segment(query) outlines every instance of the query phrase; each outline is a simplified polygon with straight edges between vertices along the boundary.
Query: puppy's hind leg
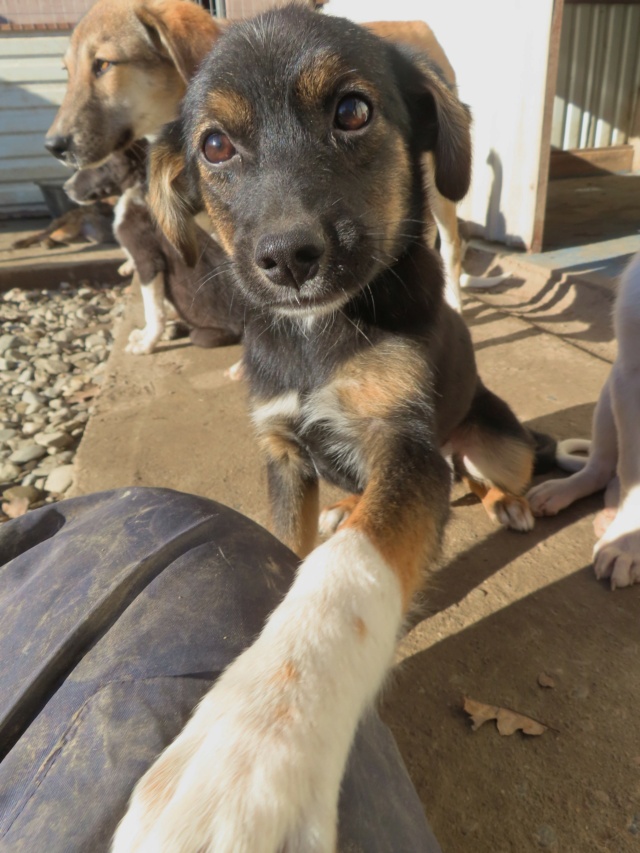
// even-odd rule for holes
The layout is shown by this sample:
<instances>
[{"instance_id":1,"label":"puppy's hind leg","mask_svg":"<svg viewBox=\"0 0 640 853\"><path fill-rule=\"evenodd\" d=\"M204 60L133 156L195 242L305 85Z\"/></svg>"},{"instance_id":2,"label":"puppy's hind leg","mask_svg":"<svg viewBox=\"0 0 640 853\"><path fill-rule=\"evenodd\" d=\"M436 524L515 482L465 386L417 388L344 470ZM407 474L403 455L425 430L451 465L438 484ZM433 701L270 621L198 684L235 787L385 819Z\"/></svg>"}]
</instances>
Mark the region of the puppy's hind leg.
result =
<instances>
[{"instance_id":1,"label":"puppy's hind leg","mask_svg":"<svg viewBox=\"0 0 640 853\"><path fill-rule=\"evenodd\" d=\"M480 384L466 420L455 431L450 440L456 459L462 463L469 487L481 500L487 512L492 519L506 527L520 531L530 531L534 525L534 519L526 499L522 496L531 478L534 461L534 450L532 440L506 403Z\"/></svg>"}]
</instances>

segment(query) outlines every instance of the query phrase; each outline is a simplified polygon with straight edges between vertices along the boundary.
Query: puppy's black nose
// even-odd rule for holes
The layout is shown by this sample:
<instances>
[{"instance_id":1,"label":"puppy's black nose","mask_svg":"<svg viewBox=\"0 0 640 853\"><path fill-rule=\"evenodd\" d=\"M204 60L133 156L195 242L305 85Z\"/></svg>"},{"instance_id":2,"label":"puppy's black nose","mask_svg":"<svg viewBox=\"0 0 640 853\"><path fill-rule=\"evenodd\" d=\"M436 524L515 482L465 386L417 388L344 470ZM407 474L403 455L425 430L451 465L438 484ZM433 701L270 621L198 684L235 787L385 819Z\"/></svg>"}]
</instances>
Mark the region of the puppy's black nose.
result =
<instances>
[{"instance_id":1,"label":"puppy's black nose","mask_svg":"<svg viewBox=\"0 0 640 853\"><path fill-rule=\"evenodd\" d=\"M57 136L46 137L45 142L45 148L58 159L64 161L70 146L71 138L69 135L65 136L55 135Z\"/></svg>"},{"instance_id":2,"label":"puppy's black nose","mask_svg":"<svg viewBox=\"0 0 640 853\"><path fill-rule=\"evenodd\" d=\"M297 227L287 231L263 235L257 242L254 255L256 264L274 284L291 287L298 289L307 281L315 276L319 268L319 262L325 252L325 244L322 235L309 228Z\"/></svg>"}]
</instances>

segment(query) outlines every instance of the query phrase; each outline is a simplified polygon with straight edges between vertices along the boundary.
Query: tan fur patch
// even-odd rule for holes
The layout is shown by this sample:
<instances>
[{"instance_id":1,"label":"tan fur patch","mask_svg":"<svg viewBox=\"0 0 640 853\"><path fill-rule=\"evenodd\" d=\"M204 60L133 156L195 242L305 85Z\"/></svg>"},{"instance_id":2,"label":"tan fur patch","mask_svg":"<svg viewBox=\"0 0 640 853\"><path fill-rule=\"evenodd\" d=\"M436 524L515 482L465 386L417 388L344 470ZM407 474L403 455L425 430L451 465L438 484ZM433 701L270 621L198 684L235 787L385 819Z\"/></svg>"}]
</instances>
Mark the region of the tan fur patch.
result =
<instances>
[{"instance_id":1,"label":"tan fur patch","mask_svg":"<svg viewBox=\"0 0 640 853\"><path fill-rule=\"evenodd\" d=\"M234 253L234 243L235 229L233 220L226 207L223 203L209 197L205 197L204 201L207 212L210 218L216 234L221 245L229 257L233 257ZM206 182L206 178L203 174L202 179ZM201 167L201 172L205 168Z\"/></svg>"},{"instance_id":2,"label":"tan fur patch","mask_svg":"<svg viewBox=\"0 0 640 853\"><path fill-rule=\"evenodd\" d=\"M296 93L303 105L312 108L322 105L325 99L331 92L338 80L349 72L349 67L340 56L327 52L315 54L300 73L295 86Z\"/></svg>"},{"instance_id":3,"label":"tan fur patch","mask_svg":"<svg viewBox=\"0 0 640 853\"><path fill-rule=\"evenodd\" d=\"M360 640L364 640L368 632L365 622L359 617L357 617L354 622L355 630Z\"/></svg>"},{"instance_id":4,"label":"tan fur patch","mask_svg":"<svg viewBox=\"0 0 640 853\"><path fill-rule=\"evenodd\" d=\"M300 677L299 671L291 661L286 661L277 671L270 680L272 684L280 686L285 686L298 681Z\"/></svg>"},{"instance_id":5,"label":"tan fur patch","mask_svg":"<svg viewBox=\"0 0 640 853\"><path fill-rule=\"evenodd\" d=\"M369 349L355 356L340 369L335 381L338 401L344 409L359 417L370 418L386 418L395 410L399 409L406 401L414 400L424 393L426 380L424 362L419 352L406 343L390 342Z\"/></svg>"},{"instance_id":6,"label":"tan fur patch","mask_svg":"<svg viewBox=\"0 0 640 853\"><path fill-rule=\"evenodd\" d=\"M208 129L211 120L220 123L223 129L231 135L237 134L241 135L250 133L255 121L253 108L250 102L238 92L228 89L219 89L208 94L206 107L210 114L206 117L210 120L201 125L198 130L198 135L202 135Z\"/></svg>"},{"instance_id":7,"label":"tan fur patch","mask_svg":"<svg viewBox=\"0 0 640 853\"><path fill-rule=\"evenodd\" d=\"M403 604L405 611L409 607L413 596L422 583L424 567L436 559L440 543L440 530L425 505L408 506L404 508L401 523L390 519L384 497L385 489L380 487L373 481L368 486L357 507L344 526L363 531L378 550L397 576L402 590Z\"/></svg>"}]
</instances>

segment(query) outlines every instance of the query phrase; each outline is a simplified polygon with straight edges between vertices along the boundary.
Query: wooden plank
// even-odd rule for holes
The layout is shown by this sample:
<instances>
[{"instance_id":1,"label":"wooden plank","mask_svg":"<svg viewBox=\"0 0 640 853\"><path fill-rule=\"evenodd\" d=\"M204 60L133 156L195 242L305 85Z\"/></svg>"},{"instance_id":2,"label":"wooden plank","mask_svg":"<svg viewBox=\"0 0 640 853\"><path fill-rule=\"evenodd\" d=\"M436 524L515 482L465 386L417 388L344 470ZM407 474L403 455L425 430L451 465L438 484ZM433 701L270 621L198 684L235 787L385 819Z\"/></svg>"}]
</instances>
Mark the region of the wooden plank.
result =
<instances>
[{"instance_id":1,"label":"wooden plank","mask_svg":"<svg viewBox=\"0 0 640 853\"><path fill-rule=\"evenodd\" d=\"M18 86L11 84L0 83L0 110L20 108L31 108L50 104L61 105L67 86L63 83L51 83L41 82L39 83L28 83Z\"/></svg>"},{"instance_id":2,"label":"wooden plank","mask_svg":"<svg viewBox=\"0 0 640 853\"><path fill-rule=\"evenodd\" d=\"M16 133L40 132L44 135L52 123L57 111L56 105L45 105L31 109L1 110L0 115L0 139L5 135Z\"/></svg>"},{"instance_id":3,"label":"wooden plank","mask_svg":"<svg viewBox=\"0 0 640 853\"><path fill-rule=\"evenodd\" d=\"M0 57L32 55L30 56L63 56L67 48L71 30L61 32L57 32L50 35L44 35L40 32L36 33L22 32L0 32Z\"/></svg>"},{"instance_id":4,"label":"wooden plank","mask_svg":"<svg viewBox=\"0 0 640 853\"><path fill-rule=\"evenodd\" d=\"M541 252L542 245L548 185L551 132L553 118L554 100L556 94L564 0L555 0L553 11L550 32L546 85L545 90L545 104L541 132L541 141L540 154L534 210L534 220L531 243L528 248L532 252Z\"/></svg>"},{"instance_id":5,"label":"wooden plank","mask_svg":"<svg viewBox=\"0 0 640 853\"><path fill-rule=\"evenodd\" d=\"M46 151L44 147L44 133L39 131L28 133L16 133L4 135L0 135L0 162L8 159L40 156Z\"/></svg>"},{"instance_id":6,"label":"wooden plank","mask_svg":"<svg viewBox=\"0 0 640 853\"><path fill-rule=\"evenodd\" d=\"M20 83L45 81L49 83L60 81L67 82L67 73L62 64L62 55L51 57L38 57L28 56L11 58L10 60L0 59L0 79L5 83Z\"/></svg>"},{"instance_id":7,"label":"wooden plank","mask_svg":"<svg viewBox=\"0 0 640 853\"><path fill-rule=\"evenodd\" d=\"M620 145L602 148L576 149L565 151L552 150L549 167L549 179L559 179L573 177L585 177L632 170L633 164L634 149L632 145Z\"/></svg>"}]
</instances>

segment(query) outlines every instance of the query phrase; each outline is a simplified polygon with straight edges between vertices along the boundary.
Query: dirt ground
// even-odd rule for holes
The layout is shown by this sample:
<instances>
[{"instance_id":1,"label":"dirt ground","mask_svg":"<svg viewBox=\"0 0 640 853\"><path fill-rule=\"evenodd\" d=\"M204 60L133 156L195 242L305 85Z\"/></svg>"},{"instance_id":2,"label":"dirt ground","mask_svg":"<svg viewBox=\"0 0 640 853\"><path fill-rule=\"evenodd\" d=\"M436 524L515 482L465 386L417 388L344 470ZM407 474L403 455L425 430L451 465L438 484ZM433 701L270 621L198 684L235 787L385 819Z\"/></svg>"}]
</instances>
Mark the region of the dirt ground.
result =
<instances>
[{"instance_id":1,"label":"dirt ground","mask_svg":"<svg viewBox=\"0 0 640 853\"><path fill-rule=\"evenodd\" d=\"M444 853L521 853L544 849L567 853L629 853L640 850L640 587L613 592L594 578L590 563L594 538L592 520L602 497L587 499L555 519L540 520L531 534L497 530L479 504L457 485L441 564L433 573L398 650L398 664L387 685L379 707L394 734ZM151 357L136 358L123 354L123 343L139 308L128 312L110 361L108 377L79 451L77 492L132 484L167 486L215 498L267 524L265 478L246 415L244 386L227 382L222 372L239 357L240 348L201 351L180 342L166 343ZM470 297L465 306L485 383L507 399L524 421L557 437L588 436L592 411L614 351L608 320L611 292L582 301L565 294L575 307L570 329L580 331L578 340L556 334L488 303ZM491 721L474 733L460 703L463 695L530 715L550 727L541 737L501 736ZM544 688L537 681L544 673L556 686ZM593 338L596 353L582 345Z\"/></svg>"}]
</instances>

